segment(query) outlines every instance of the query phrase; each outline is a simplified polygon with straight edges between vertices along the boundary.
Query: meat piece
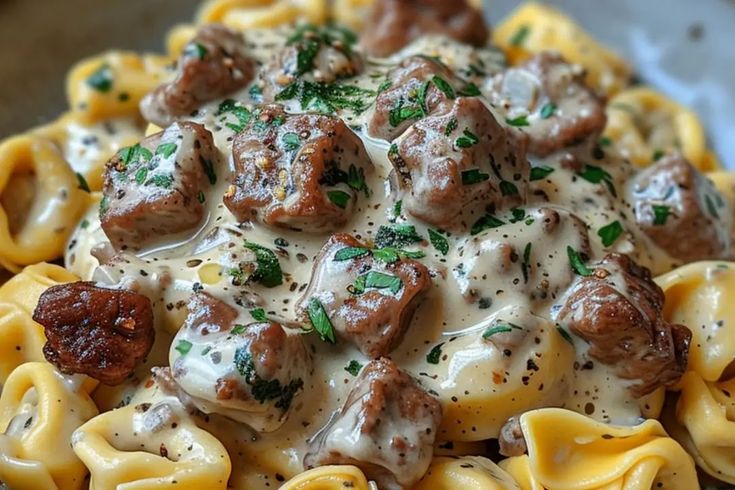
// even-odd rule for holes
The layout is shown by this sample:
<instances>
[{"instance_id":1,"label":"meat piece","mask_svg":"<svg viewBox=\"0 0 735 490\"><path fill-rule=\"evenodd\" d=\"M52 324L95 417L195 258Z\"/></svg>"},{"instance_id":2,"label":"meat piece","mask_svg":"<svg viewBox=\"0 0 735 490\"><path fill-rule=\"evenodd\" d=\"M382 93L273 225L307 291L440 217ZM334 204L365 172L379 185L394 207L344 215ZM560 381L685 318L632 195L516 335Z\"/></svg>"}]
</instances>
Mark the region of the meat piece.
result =
<instances>
[{"instance_id":1,"label":"meat piece","mask_svg":"<svg viewBox=\"0 0 735 490\"><path fill-rule=\"evenodd\" d=\"M398 182L399 196L403 201L403 210L428 223L444 228L455 228L462 221L457 219L461 213L481 212L490 206L500 208L525 202L530 170L525 154L526 140L514 130L501 126L479 98L456 98L447 112L431 115L417 122L398 139L388 155L395 169Z\"/></svg>"},{"instance_id":2,"label":"meat piece","mask_svg":"<svg viewBox=\"0 0 735 490\"><path fill-rule=\"evenodd\" d=\"M209 24L201 27L194 38L188 43L179 59L177 76L172 82L161 85L143 98L140 104L140 110L145 119L161 127L166 127L180 117L189 115L207 102L221 98L246 86L254 78L255 62L249 55L245 41L239 33L223 25L217 24Z\"/></svg>"},{"instance_id":3,"label":"meat piece","mask_svg":"<svg viewBox=\"0 0 735 490\"><path fill-rule=\"evenodd\" d=\"M522 64L508 69L494 78L491 83L490 99L492 104L503 113L507 120L514 121L530 138L529 153L540 156L545 156L553 152L589 139L596 139L605 127L606 119L604 104L584 82L585 72L580 66L567 63L560 55L550 52L545 52L535 56Z\"/></svg>"},{"instance_id":4,"label":"meat piece","mask_svg":"<svg viewBox=\"0 0 735 490\"><path fill-rule=\"evenodd\" d=\"M433 79L438 78L450 87L450 95L460 87L453 73L439 61L429 57L417 55L404 60L388 74L381 91L377 96L375 104L368 117L368 134L373 137L391 141L400 135L414 122L442 108L448 103L449 97L446 92L440 89Z\"/></svg>"},{"instance_id":5,"label":"meat piece","mask_svg":"<svg viewBox=\"0 0 735 490\"><path fill-rule=\"evenodd\" d=\"M338 338L344 339L354 344L368 357L375 358L389 354L401 341L420 302L431 286L431 281L428 269L420 262L395 256L389 259L390 263L377 259L365 246L350 235L339 234L331 237L322 249L316 260L310 284L299 303L298 310L304 322L308 323L310 309L314 308L314 302L321 305L329 318Z\"/></svg>"},{"instance_id":6,"label":"meat piece","mask_svg":"<svg viewBox=\"0 0 735 490\"><path fill-rule=\"evenodd\" d=\"M355 76L363 70L364 64L361 56L353 50L354 39L347 31L333 26L317 27L309 23L298 28L295 34L288 39L287 46L277 52L271 61L260 71L259 78L262 82L263 100L272 102L279 93L292 83L299 79L314 83L331 83L341 78Z\"/></svg>"},{"instance_id":7,"label":"meat piece","mask_svg":"<svg viewBox=\"0 0 735 490\"><path fill-rule=\"evenodd\" d=\"M485 23L481 12L471 7L466 0L447 1L443 0L378 0L375 5L364 27L360 43L364 51L373 56L385 57L399 50L418 37L428 34L445 34L459 41L479 47L485 44L489 36L489 30Z\"/></svg>"},{"instance_id":8,"label":"meat piece","mask_svg":"<svg viewBox=\"0 0 735 490\"><path fill-rule=\"evenodd\" d=\"M366 178L373 173L373 165L361 141L339 118L313 114L287 115L280 105L264 106L252 119L243 132L236 136L233 145L234 172L231 185L224 198L225 204L240 222L254 219L266 224L318 232L335 229L343 225L350 216L361 193L369 194Z\"/></svg>"},{"instance_id":9,"label":"meat piece","mask_svg":"<svg viewBox=\"0 0 735 490\"><path fill-rule=\"evenodd\" d=\"M710 259L724 259L729 257L731 252L730 232L733 211L730 206L709 180L681 156L674 155L663 158L636 176L633 187L633 198L636 220L644 232L660 247L674 257L685 262Z\"/></svg>"},{"instance_id":10,"label":"meat piece","mask_svg":"<svg viewBox=\"0 0 735 490\"><path fill-rule=\"evenodd\" d=\"M360 373L341 411L337 413L312 444L303 464L308 468L333 464L348 464L358 466L368 478L377 482L379 488L386 490L409 488L421 478L428 468L432 457L433 445L442 416L441 403L424 390L410 375L403 371L391 360L383 358L369 362Z\"/></svg>"},{"instance_id":11,"label":"meat piece","mask_svg":"<svg viewBox=\"0 0 735 490\"><path fill-rule=\"evenodd\" d=\"M629 389L636 398L652 392L661 386L673 386L686 370L691 333L687 327L669 323L663 318L662 311L665 299L661 288L653 281L649 270L638 265L628 255L609 254L600 262L591 266L592 275L581 277L573 284L555 316L555 322L567 327L590 344L589 356L614 367L616 374L624 379L637 380Z\"/></svg>"},{"instance_id":12,"label":"meat piece","mask_svg":"<svg viewBox=\"0 0 735 490\"><path fill-rule=\"evenodd\" d=\"M104 196L100 206L100 219L103 230L117 250L138 250L169 235L195 229L205 216L205 202L208 191L216 182L219 165L219 153L214 145L211 133L202 126L191 122L180 122L170 126L164 131L143 139L138 145L119 151L108 163L105 171Z\"/></svg>"},{"instance_id":13,"label":"meat piece","mask_svg":"<svg viewBox=\"0 0 735 490\"><path fill-rule=\"evenodd\" d=\"M215 298L207 293L201 292L191 297L187 306L188 314L185 323L185 328L203 336L229 330L236 321L238 314L237 310L228 304Z\"/></svg>"},{"instance_id":14,"label":"meat piece","mask_svg":"<svg viewBox=\"0 0 735 490\"><path fill-rule=\"evenodd\" d=\"M502 427L498 438L500 455L507 457L521 456L527 452L527 447L520 423L520 416L511 416Z\"/></svg>"},{"instance_id":15,"label":"meat piece","mask_svg":"<svg viewBox=\"0 0 735 490\"><path fill-rule=\"evenodd\" d=\"M40 297L33 315L33 320L44 326L47 341L43 349L44 355L49 362L57 366L61 372L68 374L85 374L108 385L122 384L151 350L155 336L151 302L146 296L128 291L102 288L91 282L76 282L49 287Z\"/></svg>"}]
</instances>

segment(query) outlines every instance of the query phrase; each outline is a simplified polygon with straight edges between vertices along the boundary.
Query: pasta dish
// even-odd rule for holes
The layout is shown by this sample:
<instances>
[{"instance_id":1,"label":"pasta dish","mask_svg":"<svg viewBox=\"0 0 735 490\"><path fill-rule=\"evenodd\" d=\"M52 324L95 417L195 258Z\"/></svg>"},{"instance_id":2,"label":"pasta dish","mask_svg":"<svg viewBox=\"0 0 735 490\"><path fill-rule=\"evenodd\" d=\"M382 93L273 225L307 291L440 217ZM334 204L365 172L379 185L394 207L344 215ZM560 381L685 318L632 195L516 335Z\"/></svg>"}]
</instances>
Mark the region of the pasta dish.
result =
<instances>
[{"instance_id":1,"label":"pasta dish","mask_svg":"<svg viewBox=\"0 0 735 490\"><path fill-rule=\"evenodd\" d=\"M652 88L632 82L632 67L560 12L539 3L526 2L497 26L486 26L479 2L427 0L210 0L203 3L194 22L170 30L164 55L111 51L79 62L67 75L68 110L53 122L0 142L0 266L9 273L0 290L0 488L18 490L268 489L365 489L680 490L735 485L735 340L735 315L727 296L735 287L733 252L735 174L721 169L696 114Z\"/></svg>"}]
</instances>

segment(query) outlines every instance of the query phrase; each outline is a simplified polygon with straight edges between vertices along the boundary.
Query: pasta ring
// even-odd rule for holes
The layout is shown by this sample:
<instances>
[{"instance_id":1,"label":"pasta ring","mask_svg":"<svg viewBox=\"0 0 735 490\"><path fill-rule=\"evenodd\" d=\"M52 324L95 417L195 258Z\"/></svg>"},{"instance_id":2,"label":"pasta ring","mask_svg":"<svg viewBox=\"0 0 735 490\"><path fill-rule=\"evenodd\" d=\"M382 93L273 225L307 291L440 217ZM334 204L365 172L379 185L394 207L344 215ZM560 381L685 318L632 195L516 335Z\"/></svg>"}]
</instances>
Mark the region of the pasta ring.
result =
<instances>
[{"instance_id":1,"label":"pasta ring","mask_svg":"<svg viewBox=\"0 0 735 490\"><path fill-rule=\"evenodd\" d=\"M462 487L468 490L511 490L519 488L513 478L504 470L487 458L479 457L448 458L439 457L434 459L423 479L415 486L415 490L455 490L460 483Z\"/></svg>"},{"instance_id":2,"label":"pasta ring","mask_svg":"<svg viewBox=\"0 0 735 490\"><path fill-rule=\"evenodd\" d=\"M329 466L319 467L302 473L290 480L282 486L280 490L340 490L346 488L353 488L356 490L369 490L370 487L365 476L359 468L347 465L341 466Z\"/></svg>"},{"instance_id":3,"label":"pasta ring","mask_svg":"<svg viewBox=\"0 0 735 490\"><path fill-rule=\"evenodd\" d=\"M4 384L14 369L27 362L41 362L45 361L42 349L46 340L43 327L33 321L28 313L15 304L0 302L0 336L3 340L0 344L0 387Z\"/></svg>"}]
</instances>

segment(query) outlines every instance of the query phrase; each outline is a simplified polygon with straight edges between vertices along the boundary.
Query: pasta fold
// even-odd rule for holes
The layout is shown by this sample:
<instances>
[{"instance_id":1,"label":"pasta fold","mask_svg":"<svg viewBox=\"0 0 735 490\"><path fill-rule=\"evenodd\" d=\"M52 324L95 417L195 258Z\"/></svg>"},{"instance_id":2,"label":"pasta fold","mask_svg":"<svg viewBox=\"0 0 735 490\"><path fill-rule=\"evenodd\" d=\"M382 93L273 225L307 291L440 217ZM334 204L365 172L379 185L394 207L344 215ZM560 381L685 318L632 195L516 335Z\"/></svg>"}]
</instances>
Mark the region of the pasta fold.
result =
<instances>
[{"instance_id":1,"label":"pasta fold","mask_svg":"<svg viewBox=\"0 0 735 490\"><path fill-rule=\"evenodd\" d=\"M261 28L272 28L287 24L291 24L303 19L314 24L322 24L326 22L328 17L328 2L324 0L210 0L202 5L197 16L198 23L221 22L236 29Z\"/></svg>"},{"instance_id":2,"label":"pasta fold","mask_svg":"<svg viewBox=\"0 0 735 490\"><path fill-rule=\"evenodd\" d=\"M358 490L369 490L370 487L366 478L360 469L354 466L345 465L343 466L336 465L330 466L319 467L302 473L290 480L280 488L282 490L341 490L347 488Z\"/></svg>"},{"instance_id":3,"label":"pasta fold","mask_svg":"<svg viewBox=\"0 0 735 490\"><path fill-rule=\"evenodd\" d=\"M482 457L469 456L461 458L455 458L439 457L434 459L425 476L416 486L414 490L452 490L460 487L470 490L518 490L519 486L509 474L490 460Z\"/></svg>"}]
</instances>

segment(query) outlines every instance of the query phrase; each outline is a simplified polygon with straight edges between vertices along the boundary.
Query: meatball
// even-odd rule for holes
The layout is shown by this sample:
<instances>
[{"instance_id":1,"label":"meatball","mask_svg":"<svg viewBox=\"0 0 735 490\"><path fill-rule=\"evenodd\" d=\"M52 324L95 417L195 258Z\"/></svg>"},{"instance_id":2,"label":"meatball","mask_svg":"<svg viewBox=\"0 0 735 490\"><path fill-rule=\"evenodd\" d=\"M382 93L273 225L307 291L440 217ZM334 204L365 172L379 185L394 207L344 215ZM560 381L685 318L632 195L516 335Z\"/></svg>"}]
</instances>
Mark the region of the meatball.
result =
<instances>
[{"instance_id":1,"label":"meatball","mask_svg":"<svg viewBox=\"0 0 735 490\"><path fill-rule=\"evenodd\" d=\"M408 488L418 481L428 469L433 453L433 445L442 415L440 402L425 391L418 382L389 359L382 358L371 362L362 369L342 409L320 433L318 438L313 442L304 460L304 466L311 467L334 464L348 464L360 467L371 480L375 480L380 488L388 490Z\"/></svg>"},{"instance_id":2,"label":"meatball","mask_svg":"<svg viewBox=\"0 0 735 490\"><path fill-rule=\"evenodd\" d=\"M584 82L585 71L579 66L567 63L562 57L555 53L548 52L539 54L522 64L508 69L494 78L491 83L490 98L492 104L502 112L508 121L520 127L530 137L529 152L539 156L546 156L553 152L589 139L596 139L605 127L606 121L604 103Z\"/></svg>"},{"instance_id":3,"label":"meatball","mask_svg":"<svg viewBox=\"0 0 735 490\"><path fill-rule=\"evenodd\" d=\"M44 326L47 341L43 349L44 355L49 362L57 366L61 372L68 374L85 374L108 385L122 384L148 354L153 346L155 335L151 302L146 296L125 290L101 288L90 282L76 282L49 287L40 297L33 315L33 320Z\"/></svg>"},{"instance_id":4,"label":"meatball","mask_svg":"<svg viewBox=\"0 0 735 490\"><path fill-rule=\"evenodd\" d=\"M181 122L172 125L164 131L143 139L138 145L122 150L109 161L105 169L104 194L100 207L100 219L103 230L117 250L129 249L138 250L169 235L195 229L205 216L207 194L216 182L219 165L219 153L214 145L211 133L202 126L191 122Z\"/></svg>"},{"instance_id":5,"label":"meatball","mask_svg":"<svg viewBox=\"0 0 735 490\"><path fill-rule=\"evenodd\" d=\"M273 105L264 107L254 115L246 129L235 138L233 145L234 173L223 202L241 223L253 219L262 223L313 232L332 230L345 224L355 207L360 195L370 193L367 179L374 173L373 165L361 141L339 118L313 114L287 115L281 106Z\"/></svg>"},{"instance_id":6,"label":"meatball","mask_svg":"<svg viewBox=\"0 0 735 490\"><path fill-rule=\"evenodd\" d=\"M628 389L636 398L651 393L661 386L672 386L680 379L686 369L691 332L685 326L668 323L663 317L664 294L660 287L653 281L649 270L638 265L626 255L609 254L600 262L591 266L590 275L579 277L571 287L562 303L556 307L555 321L590 343L589 356L605 364L613 366L616 373L621 378L638 381Z\"/></svg>"},{"instance_id":7,"label":"meatball","mask_svg":"<svg viewBox=\"0 0 735 490\"><path fill-rule=\"evenodd\" d=\"M731 252L730 236L732 209L712 183L693 166L678 154L663 158L650 167L642 171L633 181L633 197L636 221L645 233L659 246L675 258L685 262L701 260L728 258Z\"/></svg>"},{"instance_id":8,"label":"meatball","mask_svg":"<svg viewBox=\"0 0 735 490\"><path fill-rule=\"evenodd\" d=\"M239 33L221 24L208 24L200 28L196 35L187 45L178 62L178 72L175 79L158 87L141 100L140 109L145 119L161 127L167 126L182 116L188 116L206 102L221 98L246 86L253 78L255 70L255 62L248 54L245 41Z\"/></svg>"},{"instance_id":9,"label":"meatball","mask_svg":"<svg viewBox=\"0 0 735 490\"><path fill-rule=\"evenodd\" d=\"M530 170L525 154L526 140L514 130L502 126L479 98L456 98L446 112L429 116L412 125L395 143L388 155L396 171L399 198L403 200L403 209L410 214L430 224L444 228L455 228L463 222L457 219L461 213L481 212L488 207L500 208L525 202Z\"/></svg>"},{"instance_id":10,"label":"meatball","mask_svg":"<svg viewBox=\"0 0 735 490\"><path fill-rule=\"evenodd\" d=\"M379 258L369 249L350 235L340 234L331 237L322 249L315 262L311 281L297 307L300 315L306 324L316 308L323 308L333 327L337 337L353 343L368 357L376 358L389 354L402 340L417 306L432 285L428 269L420 262L395 255L387 258L378 252Z\"/></svg>"},{"instance_id":11,"label":"meatball","mask_svg":"<svg viewBox=\"0 0 735 490\"><path fill-rule=\"evenodd\" d=\"M361 45L365 52L373 56L385 57L399 50L415 39L427 34L445 34L459 41L476 46L484 46L489 36L489 30L484 21L482 13L469 5L466 0L449 1L443 0L378 0L363 30Z\"/></svg>"}]
</instances>

